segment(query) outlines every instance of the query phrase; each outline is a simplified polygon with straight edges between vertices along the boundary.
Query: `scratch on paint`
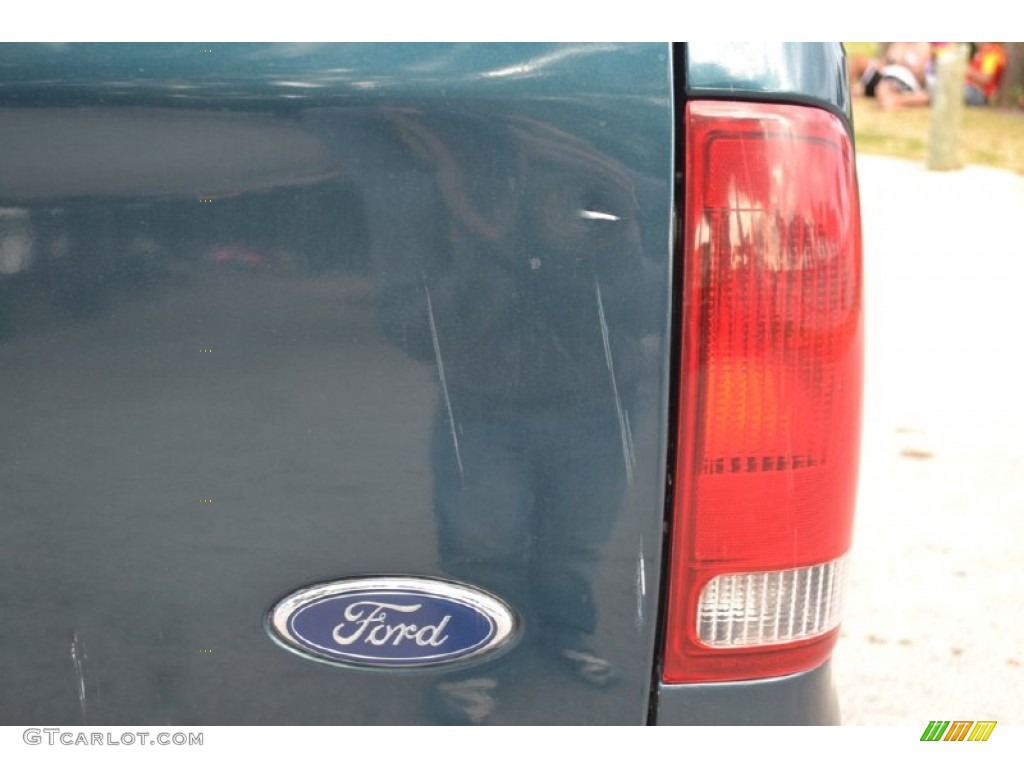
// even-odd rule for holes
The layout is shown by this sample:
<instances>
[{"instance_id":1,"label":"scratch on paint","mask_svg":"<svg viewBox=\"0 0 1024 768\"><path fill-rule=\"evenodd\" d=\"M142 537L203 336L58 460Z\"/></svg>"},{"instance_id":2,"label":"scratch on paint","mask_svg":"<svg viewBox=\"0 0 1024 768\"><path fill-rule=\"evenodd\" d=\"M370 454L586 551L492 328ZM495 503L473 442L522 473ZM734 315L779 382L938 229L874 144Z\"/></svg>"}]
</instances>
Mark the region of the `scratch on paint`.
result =
<instances>
[{"instance_id":1,"label":"scratch on paint","mask_svg":"<svg viewBox=\"0 0 1024 768\"><path fill-rule=\"evenodd\" d=\"M644 623L644 606L646 595L646 580L645 565L643 545L643 539L641 536L640 541L640 551L638 556L636 581L637 591L637 617L636 621L638 630L642 628Z\"/></svg>"},{"instance_id":2,"label":"scratch on paint","mask_svg":"<svg viewBox=\"0 0 1024 768\"><path fill-rule=\"evenodd\" d=\"M463 463L462 463L457 431L451 402L447 385L443 361L436 326L429 288L425 275L423 281L426 296L428 316L437 366L439 379L446 407L449 424L454 446L456 460L459 471L460 478L464 477Z\"/></svg>"},{"instance_id":3,"label":"scratch on paint","mask_svg":"<svg viewBox=\"0 0 1024 768\"><path fill-rule=\"evenodd\" d=\"M70 648L70 652L78 683L78 696L82 717L83 724L87 723L86 708L86 689L83 665L86 657L84 647L80 642L76 631L74 632Z\"/></svg>"},{"instance_id":4,"label":"scratch on paint","mask_svg":"<svg viewBox=\"0 0 1024 768\"><path fill-rule=\"evenodd\" d=\"M628 485L633 486L633 471L635 464L632 449L632 441L628 431L628 420L623 408L617 385L611 351L608 328L605 315L599 281L595 275L595 285L598 310L606 362L610 377L618 419Z\"/></svg>"},{"instance_id":5,"label":"scratch on paint","mask_svg":"<svg viewBox=\"0 0 1024 768\"><path fill-rule=\"evenodd\" d=\"M628 409L623 408L623 412L625 431L627 442L628 454L635 470L636 465L635 448L631 428Z\"/></svg>"}]
</instances>

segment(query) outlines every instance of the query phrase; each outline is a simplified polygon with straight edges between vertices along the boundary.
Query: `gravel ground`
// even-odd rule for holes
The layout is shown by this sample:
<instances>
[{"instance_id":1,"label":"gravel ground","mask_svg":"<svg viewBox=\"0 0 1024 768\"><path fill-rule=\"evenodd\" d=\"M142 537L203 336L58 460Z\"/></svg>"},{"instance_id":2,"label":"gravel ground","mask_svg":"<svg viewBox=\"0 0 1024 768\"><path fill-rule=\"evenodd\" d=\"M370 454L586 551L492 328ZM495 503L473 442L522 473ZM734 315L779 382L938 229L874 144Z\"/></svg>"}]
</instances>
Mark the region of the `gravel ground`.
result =
<instances>
[{"instance_id":1,"label":"gravel ground","mask_svg":"<svg viewBox=\"0 0 1024 768\"><path fill-rule=\"evenodd\" d=\"M1024 480L1024 368L1019 361L1024 347L1024 235L1024 176L975 166L953 173L928 172L919 164L865 155L859 163L863 212L868 351L861 480L848 609L834 663L845 724L922 726L932 719L989 719L1012 725L1024 725Z\"/></svg>"}]
</instances>

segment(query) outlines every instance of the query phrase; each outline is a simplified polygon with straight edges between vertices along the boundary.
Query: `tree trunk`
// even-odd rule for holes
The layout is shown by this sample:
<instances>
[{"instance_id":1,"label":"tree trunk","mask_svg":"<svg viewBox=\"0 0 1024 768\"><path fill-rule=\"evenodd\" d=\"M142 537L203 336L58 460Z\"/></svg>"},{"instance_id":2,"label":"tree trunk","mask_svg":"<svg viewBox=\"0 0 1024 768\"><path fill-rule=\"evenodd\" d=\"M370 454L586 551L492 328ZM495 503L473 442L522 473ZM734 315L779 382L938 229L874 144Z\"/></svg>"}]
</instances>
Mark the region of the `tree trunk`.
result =
<instances>
[{"instance_id":1,"label":"tree trunk","mask_svg":"<svg viewBox=\"0 0 1024 768\"><path fill-rule=\"evenodd\" d=\"M1002 77L1002 81L994 99L998 105L1010 107L1017 106L1024 106L1024 79L1024 42L1008 42L1003 44L1007 55L1007 66Z\"/></svg>"},{"instance_id":2,"label":"tree trunk","mask_svg":"<svg viewBox=\"0 0 1024 768\"><path fill-rule=\"evenodd\" d=\"M927 169L932 170L954 170L962 167L958 145L963 112L963 96L967 57L966 47L958 44L951 44L938 54L935 61L936 77L931 114L928 147Z\"/></svg>"}]
</instances>

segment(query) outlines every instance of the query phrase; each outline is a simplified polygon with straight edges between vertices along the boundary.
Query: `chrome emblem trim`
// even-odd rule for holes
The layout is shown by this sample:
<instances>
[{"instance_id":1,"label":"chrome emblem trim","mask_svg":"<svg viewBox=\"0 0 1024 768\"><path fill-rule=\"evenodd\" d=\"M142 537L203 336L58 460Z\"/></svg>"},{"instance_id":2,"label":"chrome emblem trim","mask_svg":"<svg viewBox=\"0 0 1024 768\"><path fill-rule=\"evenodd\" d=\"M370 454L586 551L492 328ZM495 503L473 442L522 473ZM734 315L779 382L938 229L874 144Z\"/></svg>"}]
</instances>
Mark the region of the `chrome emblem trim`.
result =
<instances>
[{"instance_id":1,"label":"chrome emblem trim","mask_svg":"<svg viewBox=\"0 0 1024 768\"><path fill-rule=\"evenodd\" d=\"M296 591L276 603L266 617L266 630L279 645L306 658L335 665L368 668L410 669L469 662L506 650L519 637L521 622L510 606L496 596L470 585L443 579L406 576L353 577L314 585Z\"/></svg>"}]
</instances>

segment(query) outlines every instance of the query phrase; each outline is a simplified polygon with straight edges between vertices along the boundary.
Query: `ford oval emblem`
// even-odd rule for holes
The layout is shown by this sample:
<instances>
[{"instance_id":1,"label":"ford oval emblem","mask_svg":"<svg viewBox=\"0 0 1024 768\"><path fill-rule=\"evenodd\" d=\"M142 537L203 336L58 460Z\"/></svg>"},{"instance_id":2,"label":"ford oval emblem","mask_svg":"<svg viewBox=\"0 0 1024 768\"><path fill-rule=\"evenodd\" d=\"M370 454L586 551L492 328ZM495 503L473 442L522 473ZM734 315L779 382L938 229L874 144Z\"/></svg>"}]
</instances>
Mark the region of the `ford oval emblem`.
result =
<instances>
[{"instance_id":1,"label":"ford oval emblem","mask_svg":"<svg viewBox=\"0 0 1024 768\"><path fill-rule=\"evenodd\" d=\"M510 607L499 598L469 585L437 579L400 576L384 576L347 579L311 586L289 595L273 606L266 623L272 637L287 649L321 661L363 667L412 668L467 661L496 652L508 646L518 635L519 622Z\"/></svg>"}]
</instances>

